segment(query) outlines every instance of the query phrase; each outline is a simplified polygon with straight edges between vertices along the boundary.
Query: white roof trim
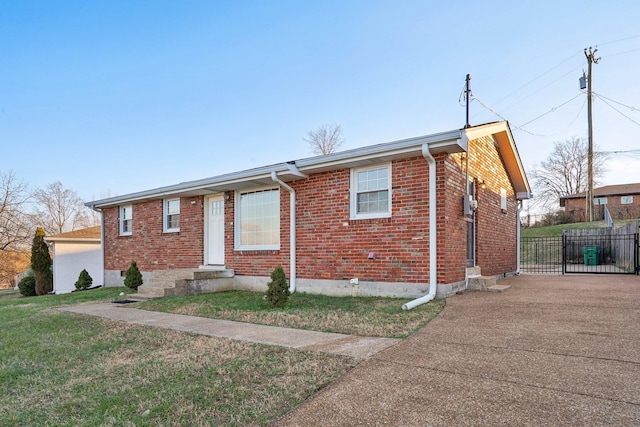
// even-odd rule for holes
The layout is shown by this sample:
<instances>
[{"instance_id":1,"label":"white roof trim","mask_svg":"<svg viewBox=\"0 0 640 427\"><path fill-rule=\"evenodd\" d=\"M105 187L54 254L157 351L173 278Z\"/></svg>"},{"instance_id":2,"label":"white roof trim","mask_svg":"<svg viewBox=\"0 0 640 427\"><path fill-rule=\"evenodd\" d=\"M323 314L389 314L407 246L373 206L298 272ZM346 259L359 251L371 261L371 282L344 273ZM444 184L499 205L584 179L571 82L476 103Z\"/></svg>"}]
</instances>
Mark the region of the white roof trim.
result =
<instances>
[{"instance_id":1,"label":"white roof trim","mask_svg":"<svg viewBox=\"0 0 640 427\"><path fill-rule=\"evenodd\" d=\"M93 209L126 204L138 201L164 198L170 196L181 196L185 197L217 193L272 183L271 173L275 172L283 181L291 181L304 178L310 174L325 171L370 164L377 161L383 162L415 155L422 155L422 146L426 144L433 154L463 152L467 150L469 140L495 133L507 131L511 141L513 141L506 121L491 124L472 127L374 145L308 158L252 169L240 171L222 175L109 198L88 202L84 204Z\"/></svg>"}]
</instances>

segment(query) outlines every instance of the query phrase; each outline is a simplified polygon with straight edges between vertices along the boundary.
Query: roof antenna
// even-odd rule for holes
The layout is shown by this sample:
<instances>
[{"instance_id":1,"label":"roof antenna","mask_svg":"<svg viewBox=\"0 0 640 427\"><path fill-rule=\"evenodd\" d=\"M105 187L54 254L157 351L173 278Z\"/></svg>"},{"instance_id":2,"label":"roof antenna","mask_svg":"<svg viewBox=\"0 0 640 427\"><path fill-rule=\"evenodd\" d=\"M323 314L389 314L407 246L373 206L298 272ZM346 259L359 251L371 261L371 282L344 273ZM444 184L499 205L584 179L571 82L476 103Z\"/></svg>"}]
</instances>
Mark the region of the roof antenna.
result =
<instances>
[{"instance_id":1,"label":"roof antenna","mask_svg":"<svg viewBox=\"0 0 640 427\"><path fill-rule=\"evenodd\" d=\"M470 127L469 118L469 113L470 97L472 96L470 86L470 82L472 77L469 73L466 76L466 84L464 92L465 92L466 115L466 123L464 127L464 128L468 128Z\"/></svg>"}]
</instances>

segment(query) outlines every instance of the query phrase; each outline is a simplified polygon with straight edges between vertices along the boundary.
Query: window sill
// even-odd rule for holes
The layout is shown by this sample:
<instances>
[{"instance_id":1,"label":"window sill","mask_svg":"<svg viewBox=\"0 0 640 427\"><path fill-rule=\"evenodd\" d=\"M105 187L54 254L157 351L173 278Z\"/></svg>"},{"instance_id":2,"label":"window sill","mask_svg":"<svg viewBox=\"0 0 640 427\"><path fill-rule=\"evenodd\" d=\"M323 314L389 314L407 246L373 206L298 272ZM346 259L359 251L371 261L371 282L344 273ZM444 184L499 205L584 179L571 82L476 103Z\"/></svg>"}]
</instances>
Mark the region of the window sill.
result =
<instances>
[{"instance_id":1,"label":"window sill","mask_svg":"<svg viewBox=\"0 0 640 427\"><path fill-rule=\"evenodd\" d=\"M348 219L351 221L369 220L384 219L390 219L392 215L390 214L392 213L384 213L386 214L364 215L360 215L352 216Z\"/></svg>"},{"instance_id":2,"label":"window sill","mask_svg":"<svg viewBox=\"0 0 640 427\"><path fill-rule=\"evenodd\" d=\"M349 223L350 225L367 224L374 224L391 223L391 218L389 215L389 217L385 217L363 218L350 218Z\"/></svg>"},{"instance_id":3,"label":"window sill","mask_svg":"<svg viewBox=\"0 0 640 427\"><path fill-rule=\"evenodd\" d=\"M277 251L281 250L279 245L276 246L244 246L234 247L234 251L238 251L238 252L242 251L247 252L268 251Z\"/></svg>"}]
</instances>

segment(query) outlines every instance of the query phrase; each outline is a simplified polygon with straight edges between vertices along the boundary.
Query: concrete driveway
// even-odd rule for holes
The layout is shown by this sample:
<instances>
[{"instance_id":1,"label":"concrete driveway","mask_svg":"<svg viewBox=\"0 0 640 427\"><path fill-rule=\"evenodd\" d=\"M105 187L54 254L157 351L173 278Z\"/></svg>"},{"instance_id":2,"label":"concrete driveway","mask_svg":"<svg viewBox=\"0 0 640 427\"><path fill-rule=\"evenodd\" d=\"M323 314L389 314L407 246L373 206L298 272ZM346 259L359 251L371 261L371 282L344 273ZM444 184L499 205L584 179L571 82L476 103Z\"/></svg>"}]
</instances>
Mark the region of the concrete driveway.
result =
<instances>
[{"instance_id":1,"label":"concrete driveway","mask_svg":"<svg viewBox=\"0 0 640 427\"><path fill-rule=\"evenodd\" d=\"M625 426L640 426L640 278L636 276L588 275L544 276L524 275L503 280L498 283L512 285L505 293L468 292L449 298L441 315L412 337L379 353L363 363L274 424L278 426Z\"/></svg>"}]
</instances>

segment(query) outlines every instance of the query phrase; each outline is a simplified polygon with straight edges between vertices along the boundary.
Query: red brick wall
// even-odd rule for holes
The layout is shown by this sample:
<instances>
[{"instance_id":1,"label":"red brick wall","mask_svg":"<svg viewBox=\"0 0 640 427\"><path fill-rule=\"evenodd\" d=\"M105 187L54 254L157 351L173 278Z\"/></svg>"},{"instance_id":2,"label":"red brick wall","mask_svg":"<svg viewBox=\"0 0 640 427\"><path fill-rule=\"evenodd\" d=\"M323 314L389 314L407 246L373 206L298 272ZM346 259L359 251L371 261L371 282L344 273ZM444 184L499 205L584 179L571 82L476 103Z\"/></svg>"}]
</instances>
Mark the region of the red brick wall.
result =
<instances>
[{"instance_id":1,"label":"red brick wall","mask_svg":"<svg viewBox=\"0 0 640 427\"><path fill-rule=\"evenodd\" d=\"M174 233L163 233L163 200L148 201L132 205L133 218L132 225L132 236L119 236L119 207L108 208L104 210L105 244L105 270L126 270L129 266L131 261L135 261L141 271L198 267L203 262L204 240L204 217L203 196L191 198L181 198L180 209L180 232Z\"/></svg>"},{"instance_id":2,"label":"red brick wall","mask_svg":"<svg viewBox=\"0 0 640 427\"><path fill-rule=\"evenodd\" d=\"M565 201L565 214L567 222L581 222L585 221L585 216L586 208L585 204L586 200L584 199L569 199Z\"/></svg>"},{"instance_id":3,"label":"red brick wall","mask_svg":"<svg viewBox=\"0 0 640 427\"><path fill-rule=\"evenodd\" d=\"M309 179L292 183L298 194L298 254L298 276L302 278L315 278L339 280L357 277L362 281L405 282L419 283L428 281L428 165L423 157L392 162L392 217L388 218L350 220L350 173L348 169L312 175ZM376 252L376 260L367 259L370 252Z\"/></svg>"},{"instance_id":4,"label":"red brick wall","mask_svg":"<svg viewBox=\"0 0 640 427\"><path fill-rule=\"evenodd\" d=\"M478 208L476 214L476 264L481 267L483 275L497 275L515 271L517 266L516 220L518 207L513 188L505 170L498 152L491 138L486 138L470 141L470 176L483 180L485 188L477 184L477 192ZM507 189L507 209L506 213L501 212L501 188Z\"/></svg>"},{"instance_id":5,"label":"red brick wall","mask_svg":"<svg viewBox=\"0 0 640 427\"><path fill-rule=\"evenodd\" d=\"M438 283L450 283L464 280L467 256L466 250L467 240L467 223L464 218L463 211L463 197L466 191L465 184L466 176L463 155L451 155L444 158L437 158L439 166L437 170L438 190L439 195L438 200L439 205L438 214Z\"/></svg>"}]
</instances>

